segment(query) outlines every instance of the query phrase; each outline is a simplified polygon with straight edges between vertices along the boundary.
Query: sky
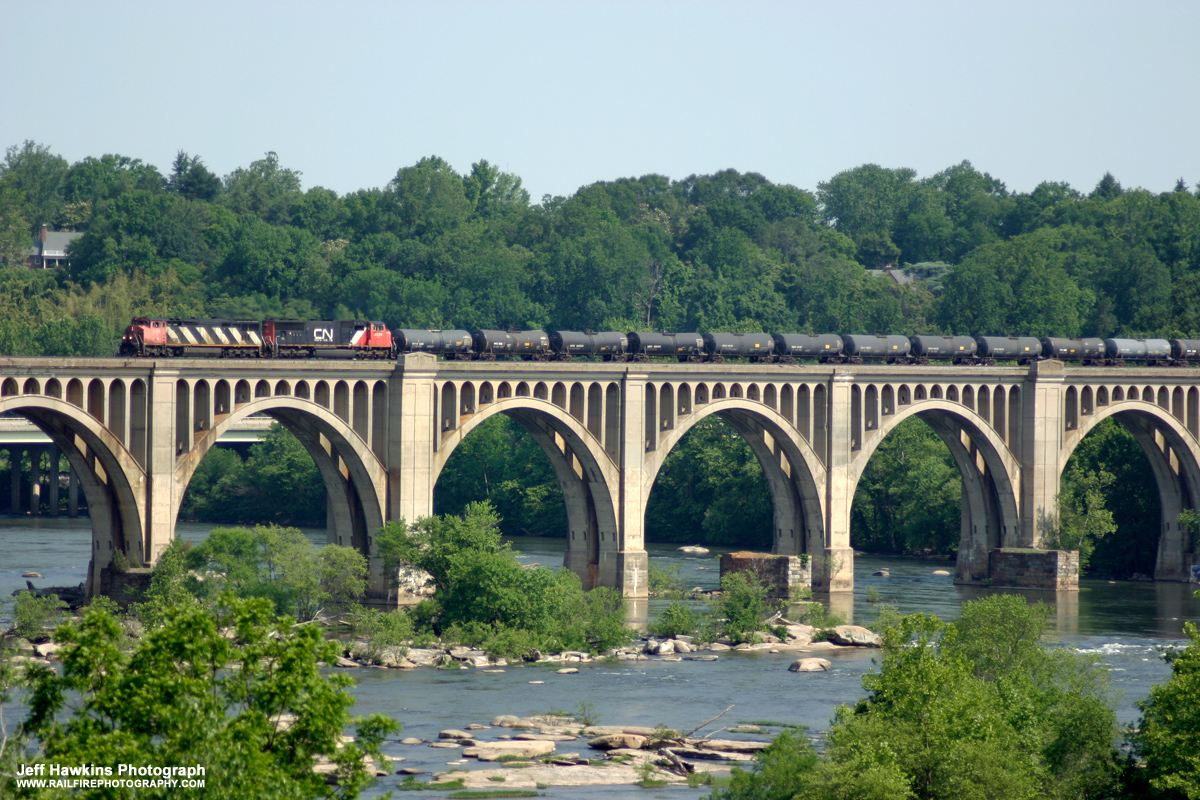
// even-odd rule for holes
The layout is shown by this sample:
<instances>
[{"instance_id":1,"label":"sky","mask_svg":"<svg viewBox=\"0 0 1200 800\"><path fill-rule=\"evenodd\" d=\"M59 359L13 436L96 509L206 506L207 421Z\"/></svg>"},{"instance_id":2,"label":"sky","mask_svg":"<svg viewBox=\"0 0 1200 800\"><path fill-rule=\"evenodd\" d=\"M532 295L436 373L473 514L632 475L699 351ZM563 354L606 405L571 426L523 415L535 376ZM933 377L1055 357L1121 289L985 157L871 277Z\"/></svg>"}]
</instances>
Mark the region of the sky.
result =
<instances>
[{"instance_id":1,"label":"sky","mask_svg":"<svg viewBox=\"0 0 1200 800\"><path fill-rule=\"evenodd\" d=\"M400 168L436 154L464 173L482 158L520 177L533 198L569 194L593 182L658 173L674 179L731 168L811 190L839 172L866 163L913 168L923 177L965 160L1020 192L1046 181L1065 181L1086 192L1108 171L1126 186L1169 192L1181 176L1193 187L1200 177L1200 2L1007 1L1003 3L912 2L420 2L86 2L0 0L0 147L34 139L69 160L117 152L167 170L180 149L196 156L222 177L274 150L284 166L301 171L304 187L323 186L341 193L385 185Z\"/></svg>"}]
</instances>

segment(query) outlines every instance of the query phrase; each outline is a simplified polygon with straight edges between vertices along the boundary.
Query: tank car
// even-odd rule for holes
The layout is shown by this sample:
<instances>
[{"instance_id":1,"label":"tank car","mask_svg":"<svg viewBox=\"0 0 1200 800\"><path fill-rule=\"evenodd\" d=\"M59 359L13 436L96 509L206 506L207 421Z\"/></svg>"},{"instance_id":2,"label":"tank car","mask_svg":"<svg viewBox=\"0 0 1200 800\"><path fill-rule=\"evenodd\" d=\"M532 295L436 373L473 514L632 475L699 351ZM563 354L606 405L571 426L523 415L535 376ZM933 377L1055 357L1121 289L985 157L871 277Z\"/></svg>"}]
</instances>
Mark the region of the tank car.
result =
<instances>
[{"instance_id":1,"label":"tank car","mask_svg":"<svg viewBox=\"0 0 1200 800\"><path fill-rule=\"evenodd\" d=\"M1200 361L1200 340L1190 339L1172 339L1170 341L1172 364L1178 366L1188 365L1191 362Z\"/></svg>"},{"instance_id":2,"label":"tank car","mask_svg":"<svg viewBox=\"0 0 1200 800\"><path fill-rule=\"evenodd\" d=\"M1129 361L1136 361L1151 364L1168 365L1172 355L1170 342L1162 339L1124 339L1110 338L1104 340L1105 354L1110 364L1119 365Z\"/></svg>"},{"instance_id":3,"label":"tank car","mask_svg":"<svg viewBox=\"0 0 1200 800\"><path fill-rule=\"evenodd\" d=\"M1086 365L1103 365L1105 358L1105 346L1103 340L1096 338L1088 338L1076 339L1052 337L1045 337L1040 340L1042 345L1042 358L1069 361L1079 361Z\"/></svg>"},{"instance_id":4,"label":"tank car","mask_svg":"<svg viewBox=\"0 0 1200 800\"><path fill-rule=\"evenodd\" d=\"M458 360L469 360L473 353L473 339L470 332L465 330L429 330L401 329L394 332L397 352L402 353L424 352Z\"/></svg>"},{"instance_id":5,"label":"tank car","mask_svg":"<svg viewBox=\"0 0 1200 800\"><path fill-rule=\"evenodd\" d=\"M355 358L389 358L395 355L391 333L383 322L360 320L269 320L262 323L264 347L271 356L283 358L330 357Z\"/></svg>"},{"instance_id":6,"label":"tank car","mask_svg":"<svg viewBox=\"0 0 1200 800\"><path fill-rule=\"evenodd\" d=\"M549 334L550 349L560 361L569 361L576 356L598 356L607 361L626 361L629 351L629 341L625 334L618 332L600 332L556 331Z\"/></svg>"},{"instance_id":7,"label":"tank car","mask_svg":"<svg viewBox=\"0 0 1200 800\"><path fill-rule=\"evenodd\" d=\"M918 363L928 364L930 359L950 360L955 364L978 364L983 362L975 357L979 347L974 338L965 336L938 336L920 335L909 337L912 348L912 354Z\"/></svg>"},{"instance_id":8,"label":"tank car","mask_svg":"<svg viewBox=\"0 0 1200 800\"><path fill-rule=\"evenodd\" d=\"M255 320L205 319L169 319L141 317L134 319L124 332L119 352L123 356L158 357L202 356L237 357L260 357L268 353L264 343L262 322Z\"/></svg>"},{"instance_id":9,"label":"tank car","mask_svg":"<svg viewBox=\"0 0 1200 800\"><path fill-rule=\"evenodd\" d=\"M898 335L843 335L844 350L850 363L861 364L866 359L881 360L887 363L910 363L911 343L907 337Z\"/></svg>"},{"instance_id":10,"label":"tank car","mask_svg":"<svg viewBox=\"0 0 1200 800\"><path fill-rule=\"evenodd\" d=\"M1017 360L1019 365L1025 365L1040 359L1043 348L1041 341L1035 337L976 337L979 355L990 365L994 365L997 360Z\"/></svg>"},{"instance_id":11,"label":"tank car","mask_svg":"<svg viewBox=\"0 0 1200 800\"><path fill-rule=\"evenodd\" d=\"M704 356L704 341L701 335L693 332L668 334L664 333L637 332L628 334L629 351L635 361L645 361L652 357L674 357L681 362L690 361L694 362L701 361Z\"/></svg>"},{"instance_id":12,"label":"tank car","mask_svg":"<svg viewBox=\"0 0 1200 800\"><path fill-rule=\"evenodd\" d=\"M747 358L752 362L773 362L774 340L769 334L727 333L704 333L702 337L704 349L709 361L720 362L727 358Z\"/></svg>"},{"instance_id":13,"label":"tank car","mask_svg":"<svg viewBox=\"0 0 1200 800\"><path fill-rule=\"evenodd\" d=\"M549 338L545 332L539 330L521 331L475 330L472 335L475 358L479 360L494 360L497 356L520 357L530 360L541 361L549 360L551 356Z\"/></svg>"},{"instance_id":14,"label":"tank car","mask_svg":"<svg viewBox=\"0 0 1200 800\"><path fill-rule=\"evenodd\" d=\"M773 334L775 355L786 363L793 363L798 358L817 358L821 363L840 362L844 360L842 356L844 345L842 337L835 334Z\"/></svg>"}]
</instances>

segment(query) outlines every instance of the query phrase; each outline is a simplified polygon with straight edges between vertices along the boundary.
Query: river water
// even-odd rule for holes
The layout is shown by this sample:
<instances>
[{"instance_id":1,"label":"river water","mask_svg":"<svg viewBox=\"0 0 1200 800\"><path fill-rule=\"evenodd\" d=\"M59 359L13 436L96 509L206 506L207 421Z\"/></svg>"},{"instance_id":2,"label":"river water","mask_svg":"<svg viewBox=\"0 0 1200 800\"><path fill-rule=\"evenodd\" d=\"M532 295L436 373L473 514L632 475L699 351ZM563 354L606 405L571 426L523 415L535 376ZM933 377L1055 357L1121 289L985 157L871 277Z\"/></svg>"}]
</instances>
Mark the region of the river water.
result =
<instances>
[{"instance_id":1,"label":"river water","mask_svg":"<svg viewBox=\"0 0 1200 800\"><path fill-rule=\"evenodd\" d=\"M687 731L731 706L735 706L717 725L767 721L804 725L817 732L825 729L836 706L860 698L862 674L871 669L878 651L850 650L820 654L834 662L828 673L798 674L786 671L795 654L724 653L717 662L628 662L584 664L576 675L558 675L552 666L509 666L504 673L486 674L478 670L356 670L356 713L384 713L403 723L403 735L435 740L439 730L487 722L495 715L574 711L581 702L591 703L600 724L659 725ZM1078 593L1022 592L1028 598L1055 606L1049 638L1062 646L1098 655L1110 671L1118 717L1125 725L1137 722L1137 702L1170 673L1159 648L1183 642L1183 621L1200 619L1200 604L1187 585L1084 580ZM20 573L33 570L45 576L35 585L75 585L84 579L91 536L87 520L18 519L0 520L0 598L25 585ZM862 556L855 561L856 589L852 603L835 599L835 609L863 624L875 619L875 607L865 601L870 586L904 613L923 611L953 620L963 602L993 590L955 587L948 576L933 576L934 569L954 570L951 562ZM717 551L705 556L684 556L672 546L649 546L652 562L663 567L676 566L685 585L715 588L719 579ZM655 790L621 787L546 788L545 796L555 798L695 798L707 792L682 786ZM565 541L518 537L512 540L524 562L560 566ZM404 766L443 771L453 752L389 743L384 752L406 758ZM196 542L206 536L207 526L182 524L179 535ZM382 778L372 795L395 786L397 777ZM560 743L559 751L587 751L586 744ZM662 604L654 601L634 613L652 616ZM0 608L0 627L7 626L10 609ZM872 576L880 567L888 567L890 578ZM323 542L323 531L310 531L313 541Z\"/></svg>"}]
</instances>

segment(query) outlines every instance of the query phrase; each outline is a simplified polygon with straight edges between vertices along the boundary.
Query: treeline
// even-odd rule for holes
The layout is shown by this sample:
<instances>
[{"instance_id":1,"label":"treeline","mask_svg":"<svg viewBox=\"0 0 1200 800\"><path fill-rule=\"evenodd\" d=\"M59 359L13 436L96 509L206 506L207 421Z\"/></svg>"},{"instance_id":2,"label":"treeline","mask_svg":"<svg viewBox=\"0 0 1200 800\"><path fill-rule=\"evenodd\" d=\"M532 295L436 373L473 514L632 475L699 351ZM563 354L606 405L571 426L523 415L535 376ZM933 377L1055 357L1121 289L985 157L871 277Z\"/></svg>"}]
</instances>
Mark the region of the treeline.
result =
<instances>
[{"instance_id":1,"label":"treeline","mask_svg":"<svg viewBox=\"0 0 1200 800\"><path fill-rule=\"evenodd\" d=\"M368 317L395 327L507 327L556 329L681 330L1200 336L1200 195L1181 180L1168 192L1126 188L1107 174L1087 193L1053 181L1019 193L965 161L928 177L869 164L841 172L810 191L733 170L675 180L655 175L601 182L533 203L517 177L481 160L462 174L436 156L399 168L385 185L341 194L319 187L303 188L300 171L284 165L275 152L219 178L196 156L181 152L166 172L132 157L107 154L71 164L44 145L27 142L10 147L0 168L0 261L17 264L40 225L83 233L69 248L70 266L50 271L0 270L0 353L18 355L111 355L131 316ZM663 470L648 512L651 534L662 540L749 544L770 541L770 505L760 471L745 445L715 420L690 435ZM932 432L914 424L874 460L855 501L855 546L899 552L952 552L957 539L956 472ZM456 513L473 499L491 498L513 531L562 532L564 516L548 466L517 426L498 422L469 447L490 453L487 466L459 458L438 486L438 510ZM1151 499L1114 506L1115 476L1147 473L1131 440L1118 430L1104 464L1114 481L1104 481L1098 459L1067 478L1081 502L1099 491L1118 525L1144 525ZM902 284L872 270L889 264L913 280ZM1123 527L1112 541L1142 541ZM228 459L217 480L240 467ZM195 505L189 512L202 519L210 513ZM1133 460L1113 462L1117 449Z\"/></svg>"}]
</instances>

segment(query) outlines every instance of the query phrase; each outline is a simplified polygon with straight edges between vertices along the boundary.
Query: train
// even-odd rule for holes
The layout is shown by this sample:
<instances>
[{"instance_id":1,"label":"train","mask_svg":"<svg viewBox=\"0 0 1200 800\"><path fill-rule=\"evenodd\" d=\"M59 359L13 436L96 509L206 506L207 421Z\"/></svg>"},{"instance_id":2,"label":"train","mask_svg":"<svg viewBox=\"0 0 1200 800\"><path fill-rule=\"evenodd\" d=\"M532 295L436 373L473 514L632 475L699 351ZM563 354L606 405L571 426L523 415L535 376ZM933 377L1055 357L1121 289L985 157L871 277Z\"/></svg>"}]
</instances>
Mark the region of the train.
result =
<instances>
[{"instance_id":1,"label":"train","mask_svg":"<svg viewBox=\"0 0 1200 800\"><path fill-rule=\"evenodd\" d=\"M609 332L476 329L448 330L389 329L384 322L368 320L286 320L172 319L136 317L123 333L119 354L128 357L216 356L220 357L393 359L404 354L423 353L454 360L522 359L532 361L569 361L577 357L621 362L666 359L692 363L720 363L731 358L752 363L893 364L927 365L935 362L989 367L1001 361L1025 364L1048 359L1077 362L1085 366L1116 366L1126 364L1178 366L1200 363L1200 340L1184 339L1072 338L1019 336L968 336L786 333Z\"/></svg>"}]
</instances>

